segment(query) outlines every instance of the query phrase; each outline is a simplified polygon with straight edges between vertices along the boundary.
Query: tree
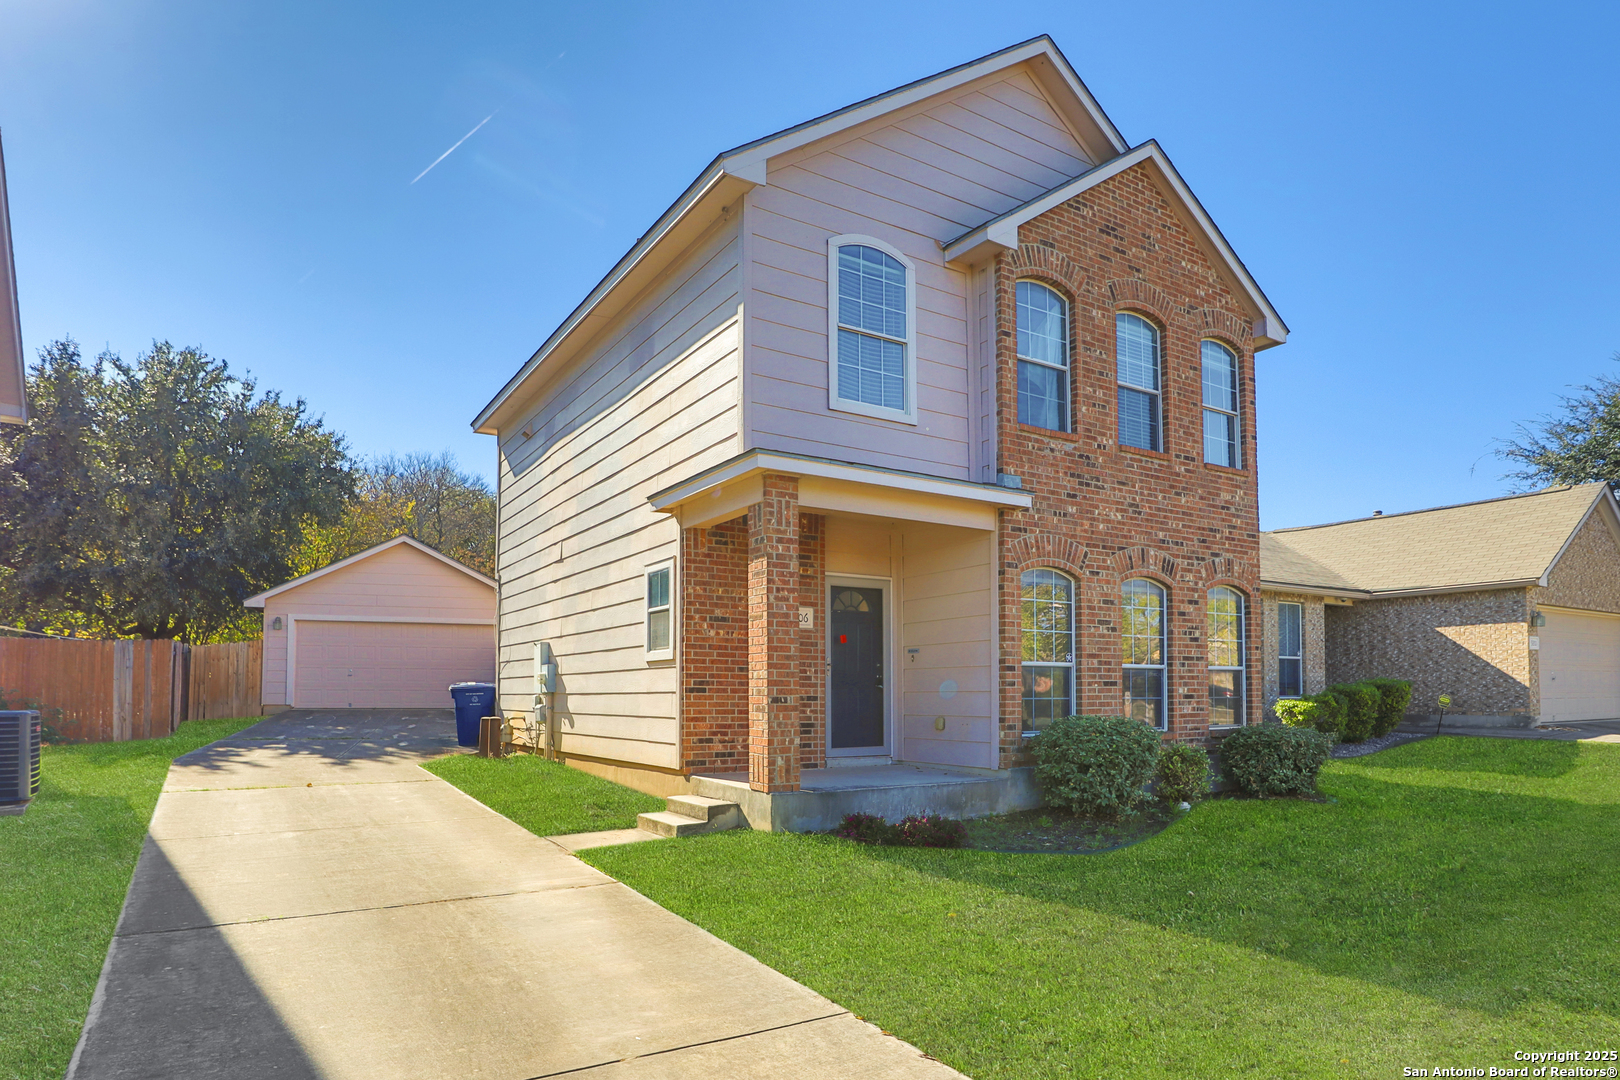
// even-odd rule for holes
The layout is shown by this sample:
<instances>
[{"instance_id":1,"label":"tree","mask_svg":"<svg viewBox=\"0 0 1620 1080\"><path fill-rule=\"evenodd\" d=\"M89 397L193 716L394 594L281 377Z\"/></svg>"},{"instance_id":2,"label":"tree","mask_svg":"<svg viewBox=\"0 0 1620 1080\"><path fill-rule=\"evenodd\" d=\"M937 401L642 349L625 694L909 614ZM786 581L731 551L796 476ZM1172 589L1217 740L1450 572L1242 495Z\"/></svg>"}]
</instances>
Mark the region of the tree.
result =
<instances>
[{"instance_id":1,"label":"tree","mask_svg":"<svg viewBox=\"0 0 1620 1080\"><path fill-rule=\"evenodd\" d=\"M64 339L45 348L30 376L31 421L0 436L0 602L12 617L57 621L102 635L199 640L241 621L243 599L294 576L292 560L306 526L338 521L354 488L344 440L308 414L303 399L290 403L230 374L227 364L198 350L157 342L131 365L108 351L86 366L75 343Z\"/></svg>"},{"instance_id":2,"label":"tree","mask_svg":"<svg viewBox=\"0 0 1620 1080\"><path fill-rule=\"evenodd\" d=\"M402 456L388 455L374 460L357 472L355 496L338 522L328 526L313 526L305 530L304 543L295 560L299 574L311 571L401 535L407 535L492 577L495 560L496 497L485 480L461 469L453 455L416 453Z\"/></svg>"},{"instance_id":3,"label":"tree","mask_svg":"<svg viewBox=\"0 0 1620 1080\"><path fill-rule=\"evenodd\" d=\"M1561 398L1561 412L1532 425L1519 425L1516 440L1504 441L1497 454L1524 466L1520 470L1507 474L1508 479L1517 481L1521 490L1532 490L1546 486L1573 485L1602 480L1620 489L1620 379L1600 376L1595 382L1578 388L1579 393ZM1620 362L1620 352L1613 358Z\"/></svg>"}]
</instances>

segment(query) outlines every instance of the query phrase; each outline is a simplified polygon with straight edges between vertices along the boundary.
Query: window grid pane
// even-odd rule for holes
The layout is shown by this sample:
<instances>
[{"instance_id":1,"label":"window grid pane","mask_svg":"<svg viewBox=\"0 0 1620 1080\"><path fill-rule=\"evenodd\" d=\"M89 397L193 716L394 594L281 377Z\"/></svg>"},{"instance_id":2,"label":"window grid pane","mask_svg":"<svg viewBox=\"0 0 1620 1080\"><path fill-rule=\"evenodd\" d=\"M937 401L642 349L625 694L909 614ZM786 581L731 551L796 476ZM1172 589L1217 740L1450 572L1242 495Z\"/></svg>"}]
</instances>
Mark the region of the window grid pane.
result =
<instances>
[{"instance_id":1,"label":"window grid pane","mask_svg":"<svg viewBox=\"0 0 1620 1080\"><path fill-rule=\"evenodd\" d=\"M1059 431L1067 431L1067 372L1020 359L1018 363L1018 423Z\"/></svg>"},{"instance_id":2,"label":"window grid pane","mask_svg":"<svg viewBox=\"0 0 1620 1080\"><path fill-rule=\"evenodd\" d=\"M1161 729L1166 725L1165 688L1164 592L1158 585L1143 579L1131 579L1122 586L1122 676L1126 714Z\"/></svg>"},{"instance_id":3,"label":"window grid pane","mask_svg":"<svg viewBox=\"0 0 1620 1080\"><path fill-rule=\"evenodd\" d=\"M859 245L849 245L839 248L839 306L838 321L842 325L903 340L907 337L906 314L906 278L904 266L897 260L875 248Z\"/></svg>"},{"instance_id":4,"label":"window grid pane","mask_svg":"<svg viewBox=\"0 0 1620 1080\"><path fill-rule=\"evenodd\" d=\"M1035 282L1019 281L1016 286L1017 306L1017 354L1020 358L1036 360L1049 365L1066 368L1068 362L1067 304L1056 292Z\"/></svg>"},{"instance_id":5,"label":"window grid pane","mask_svg":"<svg viewBox=\"0 0 1620 1080\"><path fill-rule=\"evenodd\" d=\"M1299 697L1303 694L1302 673L1303 646L1302 629L1302 605L1295 603L1278 603L1279 668L1278 673L1278 692L1280 697Z\"/></svg>"},{"instance_id":6,"label":"window grid pane","mask_svg":"<svg viewBox=\"0 0 1620 1080\"><path fill-rule=\"evenodd\" d=\"M903 345L880 338L840 328L838 335L839 397L881 407L905 410L905 357Z\"/></svg>"},{"instance_id":7,"label":"window grid pane","mask_svg":"<svg viewBox=\"0 0 1620 1080\"><path fill-rule=\"evenodd\" d=\"M1159 450L1158 395L1124 387L1120 387L1119 395L1120 440L1122 444L1150 450Z\"/></svg>"},{"instance_id":8,"label":"window grid pane","mask_svg":"<svg viewBox=\"0 0 1620 1080\"><path fill-rule=\"evenodd\" d=\"M1126 313L1118 313L1116 317L1117 376L1120 383L1156 393L1160 388L1158 333L1155 327L1142 318Z\"/></svg>"},{"instance_id":9,"label":"window grid pane","mask_svg":"<svg viewBox=\"0 0 1620 1080\"><path fill-rule=\"evenodd\" d=\"M1204 460L1208 463L1235 468L1240 467L1237 449L1237 416L1205 408L1204 413Z\"/></svg>"},{"instance_id":10,"label":"window grid pane","mask_svg":"<svg viewBox=\"0 0 1620 1080\"><path fill-rule=\"evenodd\" d=\"M1244 597L1236 591L1225 587L1218 587L1209 591L1207 600L1210 725L1241 725L1246 721L1243 703L1244 683Z\"/></svg>"},{"instance_id":11,"label":"window grid pane","mask_svg":"<svg viewBox=\"0 0 1620 1080\"><path fill-rule=\"evenodd\" d=\"M1073 582L1066 576L1051 569L1032 569L1021 574L1021 637L1023 722L1025 731L1039 731L1052 719L1070 715L1073 711L1073 671L1074 645Z\"/></svg>"},{"instance_id":12,"label":"window grid pane","mask_svg":"<svg viewBox=\"0 0 1620 1080\"><path fill-rule=\"evenodd\" d=\"M1232 413L1237 413L1237 389L1236 358L1229 350L1214 341L1204 340L1201 346L1203 404L1208 407Z\"/></svg>"}]
</instances>

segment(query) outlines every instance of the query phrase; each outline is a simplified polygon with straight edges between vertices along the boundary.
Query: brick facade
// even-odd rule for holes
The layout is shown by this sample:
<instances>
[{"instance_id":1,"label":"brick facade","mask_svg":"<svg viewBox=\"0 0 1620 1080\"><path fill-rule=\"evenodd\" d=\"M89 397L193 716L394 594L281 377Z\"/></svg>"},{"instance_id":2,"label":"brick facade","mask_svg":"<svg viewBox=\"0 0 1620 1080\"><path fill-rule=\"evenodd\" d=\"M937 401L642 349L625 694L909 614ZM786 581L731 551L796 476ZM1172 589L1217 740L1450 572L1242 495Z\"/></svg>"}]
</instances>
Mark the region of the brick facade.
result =
<instances>
[{"instance_id":1,"label":"brick facade","mask_svg":"<svg viewBox=\"0 0 1620 1080\"><path fill-rule=\"evenodd\" d=\"M1607 521L1608 515L1601 511L1592 514L1576 532L1548 578L1548 586L1531 590L1534 603L1571 608L1620 613L1620 547Z\"/></svg>"},{"instance_id":2,"label":"brick facade","mask_svg":"<svg viewBox=\"0 0 1620 1080\"><path fill-rule=\"evenodd\" d=\"M1020 574L1039 565L1061 570L1077 580L1077 707L1084 713L1119 713L1123 707L1119 612L1122 581L1137 576L1153 579L1167 590L1168 739L1202 740L1209 726L1205 595L1212 586L1228 585L1245 595L1252 624L1258 591L1258 500L1254 461L1254 379L1249 317L1143 166L1130 169L1020 227L1020 249L998 257L995 270L998 469L1019 477L1035 503L1029 511L1003 511L999 542L1001 762L1004 767L1023 761L1019 616ZM1038 280L1066 297L1071 313L1070 433L1053 432L1018 424L1015 285L1022 278ZM1131 310L1159 326L1161 336L1163 453L1119 446L1114 315ZM1242 469L1225 468L1203 463L1200 342L1215 337L1239 357ZM1246 703L1250 723L1259 717L1258 634L1248 633Z\"/></svg>"},{"instance_id":3,"label":"brick facade","mask_svg":"<svg viewBox=\"0 0 1620 1080\"><path fill-rule=\"evenodd\" d=\"M680 624L681 710L681 760L683 771L729 772L747 770L749 669L747 576L748 570L748 519L740 518L705 529L683 529L679 564L680 596L677 608Z\"/></svg>"},{"instance_id":4,"label":"brick facade","mask_svg":"<svg viewBox=\"0 0 1620 1080\"><path fill-rule=\"evenodd\" d=\"M1538 654L1529 649L1530 589L1515 588L1484 591L1359 601L1348 607L1331 606L1326 613L1327 678L1331 684L1373 677L1401 678L1413 682L1411 713L1425 715L1436 712L1438 695L1447 694L1454 700L1449 712L1473 715L1536 716L1539 711Z\"/></svg>"},{"instance_id":5,"label":"brick facade","mask_svg":"<svg viewBox=\"0 0 1620 1080\"><path fill-rule=\"evenodd\" d=\"M1306 696L1319 693L1327 687L1327 676L1324 602L1322 597L1305 594L1274 592L1264 592L1261 597L1261 623L1255 630L1261 637L1262 669L1260 679L1262 687L1262 718L1274 719L1273 707L1278 699L1279 665L1277 606L1280 602L1301 604L1302 609L1303 691Z\"/></svg>"}]
</instances>

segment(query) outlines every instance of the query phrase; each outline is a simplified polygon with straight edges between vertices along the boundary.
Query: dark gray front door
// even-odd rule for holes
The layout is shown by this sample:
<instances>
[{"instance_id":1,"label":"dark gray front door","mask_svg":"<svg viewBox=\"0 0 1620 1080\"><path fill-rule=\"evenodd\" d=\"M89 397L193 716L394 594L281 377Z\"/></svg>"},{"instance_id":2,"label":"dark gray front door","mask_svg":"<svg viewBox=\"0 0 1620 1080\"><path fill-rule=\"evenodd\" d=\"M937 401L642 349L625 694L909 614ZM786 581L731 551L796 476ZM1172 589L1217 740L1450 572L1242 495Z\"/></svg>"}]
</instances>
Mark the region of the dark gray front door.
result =
<instances>
[{"instance_id":1,"label":"dark gray front door","mask_svg":"<svg viewBox=\"0 0 1620 1080\"><path fill-rule=\"evenodd\" d=\"M880 748L884 747L884 659L882 593L881 589L832 586L830 590L831 675L829 749Z\"/></svg>"}]
</instances>

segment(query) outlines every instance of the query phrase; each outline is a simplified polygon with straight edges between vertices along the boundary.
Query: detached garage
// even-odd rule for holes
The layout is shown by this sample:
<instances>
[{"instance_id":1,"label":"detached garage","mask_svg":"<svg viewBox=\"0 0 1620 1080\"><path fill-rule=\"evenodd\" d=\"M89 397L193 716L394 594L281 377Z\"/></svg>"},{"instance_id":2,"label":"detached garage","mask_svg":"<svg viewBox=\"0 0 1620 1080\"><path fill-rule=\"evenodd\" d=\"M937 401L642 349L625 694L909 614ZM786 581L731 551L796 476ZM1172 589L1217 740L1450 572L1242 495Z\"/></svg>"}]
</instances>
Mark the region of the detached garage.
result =
<instances>
[{"instance_id":1,"label":"detached garage","mask_svg":"<svg viewBox=\"0 0 1620 1080\"><path fill-rule=\"evenodd\" d=\"M466 681L495 681L495 582L412 538L400 537L248 599L245 606L264 609L263 688L267 714L285 709L402 708L450 708L448 684Z\"/></svg>"}]
</instances>

